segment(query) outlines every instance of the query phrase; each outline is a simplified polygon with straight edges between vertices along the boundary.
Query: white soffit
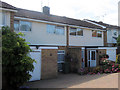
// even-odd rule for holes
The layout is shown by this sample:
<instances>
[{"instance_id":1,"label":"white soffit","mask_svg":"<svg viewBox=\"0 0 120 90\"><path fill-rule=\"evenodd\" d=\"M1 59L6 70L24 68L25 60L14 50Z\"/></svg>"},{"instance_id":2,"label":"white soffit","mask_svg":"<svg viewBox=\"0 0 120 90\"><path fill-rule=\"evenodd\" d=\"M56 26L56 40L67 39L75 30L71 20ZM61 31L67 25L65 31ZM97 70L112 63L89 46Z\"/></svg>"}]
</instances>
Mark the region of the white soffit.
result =
<instances>
[{"instance_id":1,"label":"white soffit","mask_svg":"<svg viewBox=\"0 0 120 90\"><path fill-rule=\"evenodd\" d=\"M9 11L13 12L17 12L17 10L8 9L2 8L0 8L0 10Z\"/></svg>"},{"instance_id":2,"label":"white soffit","mask_svg":"<svg viewBox=\"0 0 120 90\"><path fill-rule=\"evenodd\" d=\"M31 46L29 47L33 50L35 50L48 49L58 49L58 47L40 47L37 49L36 46Z\"/></svg>"},{"instance_id":3,"label":"white soffit","mask_svg":"<svg viewBox=\"0 0 120 90\"><path fill-rule=\"evenodd\" d=\"M89 21L85 19L84 21L94 24L103 28L107 28L105 26L95 23L91 21Z\"/></svg>"},{"instance_id":4,"label":"white soffit","mask_svg":"<svg viewBox=\"0 0 120 90\"><path fill-rule=\"evenodd\" d=\"M117 49L117 47L98 47L98 49Z\"/></svg>"}]
</instances>

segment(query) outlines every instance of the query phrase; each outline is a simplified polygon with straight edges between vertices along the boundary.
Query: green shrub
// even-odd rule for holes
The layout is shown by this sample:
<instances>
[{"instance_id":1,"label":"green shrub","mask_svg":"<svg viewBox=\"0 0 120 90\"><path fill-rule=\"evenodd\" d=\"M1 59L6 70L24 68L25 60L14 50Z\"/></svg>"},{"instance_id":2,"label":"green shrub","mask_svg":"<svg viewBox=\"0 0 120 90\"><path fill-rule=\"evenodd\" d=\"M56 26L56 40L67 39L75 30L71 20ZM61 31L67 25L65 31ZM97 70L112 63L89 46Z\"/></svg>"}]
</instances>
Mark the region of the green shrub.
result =
<instances>
[{"instance_id":1,"label":"green shrub","mask_svg":"<svg viewBox=\"0 0 120 90\"><path fill-rule=\"evenodd\" d=\"M102 61L103 72L106 73L114 73L118 71L119 69L119 65L112 61L106 59Z\"/></svg>"},{"instance_id":2,"label":"green shrub","mask_svg":"<svg viewBox=\"0 0 120 90\"><path fill-rule=\"evenodd\" d=\"M120 34L117 39L117 46L120 46Z\"/></svg>"},{"instance_id":3,"label":"green shrub","mask_svg":"<svg viewBox=\"0 0 120 90\"><path fill-rule=\"evenodd\" d=\"M11 32L9 27L2 27L2 64L3 80L3 88L12 88L12 89L20 87L23 83L27 82L31 77L32 76L28 73L31 71L33 71L34 68L33 63L35 60L29 57L28 55L31 50L30 48L25 41L26 40L20 37L24 35L22 33L16 34L15 32Z\"/></svg>"}]
</instances>

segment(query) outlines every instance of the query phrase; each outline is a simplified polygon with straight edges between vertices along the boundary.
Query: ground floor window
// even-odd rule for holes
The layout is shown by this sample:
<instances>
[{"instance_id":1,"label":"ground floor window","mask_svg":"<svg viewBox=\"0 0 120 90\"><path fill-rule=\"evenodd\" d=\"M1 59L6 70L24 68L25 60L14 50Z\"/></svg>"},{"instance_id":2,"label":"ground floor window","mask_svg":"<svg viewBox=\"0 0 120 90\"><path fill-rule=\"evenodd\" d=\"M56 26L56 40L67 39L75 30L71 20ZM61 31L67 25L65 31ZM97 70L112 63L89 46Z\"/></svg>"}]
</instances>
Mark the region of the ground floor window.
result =
<instances>
[{"instance_id":1,"label":"ground floor window","mask_svg":"<svg viewBox=\"0 0 120 90\"><path fill-rule=\"evenodd\" d=\"M63 50L58 50L58 71L62 71L62 64L64 63L65 57L65 51Z\"/></svg>"}]
</instances>

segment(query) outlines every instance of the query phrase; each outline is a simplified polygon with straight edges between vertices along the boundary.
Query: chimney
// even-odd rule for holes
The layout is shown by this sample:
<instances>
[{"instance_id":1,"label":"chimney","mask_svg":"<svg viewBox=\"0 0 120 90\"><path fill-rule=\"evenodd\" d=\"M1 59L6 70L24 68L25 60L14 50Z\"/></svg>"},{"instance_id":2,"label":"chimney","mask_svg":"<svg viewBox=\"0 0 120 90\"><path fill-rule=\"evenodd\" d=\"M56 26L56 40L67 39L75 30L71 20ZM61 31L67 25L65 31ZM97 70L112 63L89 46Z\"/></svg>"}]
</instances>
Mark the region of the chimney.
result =
<instances>
[{"instance_id":1,"label":"chimney","mask_svg":"<svg viewBox=\"0 0 120 90\"><path fill-rule=\"evenodd\" d=\"M43 13L47 15L50 15L50 8L46 6L44 6L43 9Z\"/></svg>"}]
</instances>

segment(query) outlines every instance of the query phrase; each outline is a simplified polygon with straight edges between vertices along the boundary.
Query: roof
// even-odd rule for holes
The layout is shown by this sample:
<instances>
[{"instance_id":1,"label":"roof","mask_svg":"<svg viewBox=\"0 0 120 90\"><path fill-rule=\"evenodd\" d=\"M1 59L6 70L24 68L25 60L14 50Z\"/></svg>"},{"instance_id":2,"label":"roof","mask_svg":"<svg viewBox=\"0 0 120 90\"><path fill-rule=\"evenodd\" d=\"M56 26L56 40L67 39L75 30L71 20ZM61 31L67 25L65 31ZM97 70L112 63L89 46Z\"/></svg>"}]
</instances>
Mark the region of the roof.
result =
<instances>
[{"instance_id":1,"label":"roof","mask_svg":"<svg viewBox=\"0 0 120 90\"><path fill-rule=\"evenodd\" d=\"M106 30L101 27L90 23L88 23L88 22L77 19L70 18L61 16L51 15L52 14L48 15L47 15L41 12L27 10L18 8L18 12L14 15L17 17L21 17L28 18L32 19L41 20L47 21L60 23L64 24L73 25L85 27L97 29Z\"/></svg>"},{"instance_id":2,"label":"roof","mask_svg":"<svg viewBox=\"0 0 120 90\"><path fill-rule=\"evenodd\" d=\"M0 1L0 7L8 9L17 10L17 8L5 2Z\"/></svg>"},{"instance_id":3,"label":"roof","mask_svg":"<svg viewBox=\"0 0 120 90\"><path fill-rule=\"evenodd\" d=\"M109 28L120 29L120 27L116 25L112 25L105 23L104 23L100 21L99 22L92 20L84 19L86 20L94 23L98 23L97 24L105 26L107 28Z\"/></svg>"},{"instance_id":4,"label":"roof","mask_svg":"<svg viewBox=\"0 0 120 90\"><path fill-rule=\"evenodd\" d=\"M94 24L92 24L82 20L70 18L61 16L51 15L52 14L48 15L47 15L41 12L34 11L18 8L17 8L7 3L0 1L0 7L8 9L18 10L17 11L15 14L16 17L21 17L33 19L46 21L60 23L65 24L78 26L91 28L105 30L107 29L101 27Z\"/></svg>"}]
</instances>

